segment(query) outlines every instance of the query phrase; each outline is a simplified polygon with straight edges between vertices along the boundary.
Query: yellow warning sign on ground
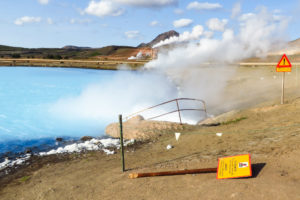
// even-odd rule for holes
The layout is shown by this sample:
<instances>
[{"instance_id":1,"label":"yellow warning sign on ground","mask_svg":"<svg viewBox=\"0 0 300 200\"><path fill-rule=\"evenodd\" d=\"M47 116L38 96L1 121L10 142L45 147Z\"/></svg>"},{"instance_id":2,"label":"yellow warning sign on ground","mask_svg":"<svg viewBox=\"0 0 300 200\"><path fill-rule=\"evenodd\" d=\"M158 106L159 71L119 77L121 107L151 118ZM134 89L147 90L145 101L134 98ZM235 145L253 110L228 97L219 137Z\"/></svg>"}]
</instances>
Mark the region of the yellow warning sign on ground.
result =
<instances>
[{"instance_id":1,"label":"yellow warning sign on ground","mask_svg":"<svg viewBox=\"0 0 300 200\"><path fill-rule=\"evenodd\" d=\"M219 158L217 173L217 179L235 178L244 177L248 177L252 176L251 161L249 153L244 155L240 155L227 157Z\"/></svg>"}]
</instances>

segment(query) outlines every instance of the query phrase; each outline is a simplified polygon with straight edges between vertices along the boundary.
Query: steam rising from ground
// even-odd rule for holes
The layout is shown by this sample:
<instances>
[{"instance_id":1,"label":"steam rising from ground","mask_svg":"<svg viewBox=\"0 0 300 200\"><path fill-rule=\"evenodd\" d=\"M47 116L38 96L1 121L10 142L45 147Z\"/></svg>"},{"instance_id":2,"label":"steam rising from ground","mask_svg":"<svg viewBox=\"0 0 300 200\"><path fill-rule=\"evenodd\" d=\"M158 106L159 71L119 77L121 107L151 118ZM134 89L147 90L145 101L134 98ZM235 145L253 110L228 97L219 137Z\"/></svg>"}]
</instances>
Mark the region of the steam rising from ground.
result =
<instances>
[{"instance_id":1,"label":"steam rising from ground","mask_svg":"<svg viewBox=\"0 0 300 200\"><path fill-rule=\"evenodd\" d=\"M204 99L209 105L210 111L217 112L223 111L233 107L233 103L238 108L239 97L238 94L242 91L236 91L236 94L231 94L230 99L226 94L225 90L229 83L238 68L233 65L240 60L254 56L258 57L262 57L266 56L268 52L274 48L280 48L286 43L280 38L284 38L284 31L287 27L287 20L282 17L275 16L264 8L260 8L256 13L249 13L241 15L236 19L240 28L237 30L226 28L222 34L221 38L211 38L203 37L196 43L191 43L166 52L158 55L158 59L147 64L145 68L159 70L171 77L173 81L181 86L181 91L180 95L185 96L190 96ZM264 87L261 86L256 89L257 93ZM244 92L248 88L242 88Z\"/></svg>"},{"instance_id":2,"label":"steam rising from ground","mask_svg":"<svg viewBox=\"0 0 300 200\"><path fill-rule=\"evenodd\" d=\"M165 45L182 42L188 42L194 40L198 40L204 33L204 31L203 26L199 25L195 26L194 26L192 31L190 32L186 31L179 35L178 37L174 36L171 37L165 40L161 41L152 47L155 48Z\"/></svg>"},{"instance_id":3,"label":"steam rising from ground","mask_svg":"<svg viewBox=\"0 0 300 200\"><path fill-rule=\"evenodd\" d=\"M51 108L50 112L61 117L62 119L66 119L71 121L78 120L94 121L94 122L99 123L116 121L119 114L129 114L140 109L142 109L150 105L166 100L169 98L175 98L177 93L176 88L173 83L162 74L159 74L155 72L148 73L144 72L127 72L121 71L116 73L113 79L108 82L102 82L88 86L80 95L76 97L64 98L55 103Z\"/></svg>"},{"instance_id":4,"label":"steam rising from ground","mask_svg":"<svg viewBox=\"0 0 300 200\"><path fill-rule=\"evenodd\" d=\"M266 56L267 52L275 47L280 47L285 43L281 40L287 25L287 21L283 18L279 18L270 13L264 8L260 8L256 13L244 14L237 17L233 23L238 23L238 30L227 28L226 27L220 38L210 38L206 37L204 28L200 25L195 26L191 32L186 32L177 37L170 38L157 44L156 47L165 44L198 40L196 41L159 54L157 59L146 64L146 70L139 72L127 72L118 73L110 82L92 85L82 92L80 96L72 98L63 99L57 102L51 109L52 112L70 120L81 119L109 122L116 121L118 113L129 113L171 99L179 97L186 97L199 98L205 100L208 105L210 113L216 113L231 108L239 106L240 104L239 98L249 98L251 101L252 96L246 97L245 94L252 94L252 91L247 91L247 88L240 88L236 86L234 92L230 92L226 89L232 78L236 73L237 68L232 64L242 59L254 56ZM195 120L199 120L199 113L192 115L193 116L198 115L198 119L194 118ZM227 26L231 26L229 20ZM256 94L263 94L262 91Z\"/></svg>"}]
</instances>

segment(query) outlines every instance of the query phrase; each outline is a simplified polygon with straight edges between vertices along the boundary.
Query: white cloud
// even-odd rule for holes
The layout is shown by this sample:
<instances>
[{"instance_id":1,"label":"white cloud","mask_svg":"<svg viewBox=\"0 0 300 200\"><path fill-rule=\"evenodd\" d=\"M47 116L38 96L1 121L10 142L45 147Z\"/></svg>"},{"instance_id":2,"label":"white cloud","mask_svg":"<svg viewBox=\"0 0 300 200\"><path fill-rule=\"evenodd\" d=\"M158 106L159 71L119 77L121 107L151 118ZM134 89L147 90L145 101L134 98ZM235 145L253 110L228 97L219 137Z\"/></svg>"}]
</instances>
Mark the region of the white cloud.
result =
<instances>
[{"instance_id":1,"label":"white cloud","mask_svg":"<svg viewBox=\"0 0 300 200\"><path fill-rule=\"evenodd\" d=\"M140 7L151 8L164 7L177 4L179 0L91 0L88 6L83 10L85 11L79 11L81 15L83 14L87 14L94 15L99 17L108 16L119 16L123 14L125 10L122 6L129 6Z\"/></svg>"},{"instance_id":2,"label":"white cloud","mask_svg":"<svg viewBox=\"0 0 300 200\"><path fill-rule=\"evenodd\" d=\"M150 24L150 26L158 26L159 24L159 22L155 20L154 22L153 20Z\"/></svg>"},{"instance_id":3,"label":"white cloud","mask_svg":"<svg viewBox=\"0 0 300 200\"><path fill-rule=\"evenodd\" d=\"M47 18L47 22L50 26L51 25L54 23L52 19L53 18Z\"/></svg>"},{"instance_id":4,"label":"white cloud","mask_svg":"<svg viewBox=\"0 0 300 200\"><path fill-rule=\"evenodd\" d=\"M111 0L117 3L123 4L126 5L142 7L162 7L167 6L174 5L178 3L178 0Z\"/></svg>"},{"instance_id":5,"label":"white cloud","mask_svg":"<svg viewBox=\"0 0 300 200\"><path fill-rule=\"evenodd\" d=\"M202 26L201 25L197 25L193 27L192 32L190 32L186 31L179 35L178 37L174 36L169 38L165 40L160 41L160 42L153 46L153 48L159 47L164 45L171 44L175 43L186 42L199 39L204 33L204 30ZM205 34L207 34L206 32Z\"/></svg>"},{"instance_id":6,"label":"white cloud","mask_svg":"<svg viewBox=\"0 0 300 200\"><path fill-rule=\"evenodd\" d=\"M92 0L84 11L84 13L91 14L89 15L94 15L99 17L110 16L119 16L123 14L124 12L125 11L116 4L111 1L106 0L102 0L98 2L93 0Z\"/></svg>"},{"instance_id":7,"label":"white cloud","mask_svg":"<svg viewBox=\"0 0 300 200\"><path fill-rule=\"evenodd\" d=\"M228 20L224 19L220 20L217 18L212 18L210 19L206 22L206 23L209 29L213 31L224 31L225 29L225 27L228 22Z\"/></svg>"},{"instance_id":8,"label":"white cloud","mask_svg":"<svg viewBox=\"0 0 300 200\"><path fill-rule=\"evenodd\" d=\"M43 5L47 5L48 4L50 0L38 0L39 3Z\"/></svg>"},{"instance_id":9,"label":"white cloud","mask_svg":"<svg viewBox=\"0 0 300 200\"><path fill-rule=\"evenodd\" d=\"M214 34L214 32L210 31L204 31L203 35L207 38L209 39L213 38Z\"/></svg>"},{"instance_id":10,"label":"white cloud","mask_svg":"<svg viewBox=\"0 0 300 200\"><path fill-rule=\"evenodd\" d=\"M176 20L173 22L173 26L176 28L186 27L192 24L193 22L193 20L189 19L181 18L183 19Z\"/></svg>"},{"instance_id":11,"label":"white cloud","mask_svg":"<svg viewBox=\"0 0 300 200\"><path fill-rule=\"evenodd\" d=\"M22 25L26 23L37 23L41 22L41 18L39 17L33 17L26 16L19 18L14 21L15 24L18 25Z\"/></svg>"},{"instance_id":12,"label":"white cloud","mask_svg":"<svg viewBox=\"0 0 300 200\"><path fill-rule=\"evenodd\" d=\"M134 39L139 37L140 36L140 32L135 30L133 31L129 31L125 32L126 37L130 39Z\"/></svg>"},{"instance_id":13,"label":"white cloud","mask_svg":"<svg viewBox=\"0 0 300 200\"><path fill-rule=\"evenodd\" d=\"M222 8L222 5L218 3L210 3L206 2L202 3L195 1L190 3L189 3L187 7L187 9L204 10L213 10L217 9Z\"/></svg>"},{"instance_id":14,"label":"white cloud","mask_svg":"<svg viewBox=\"0 0 300 200\"><path fill-rule=\"evenodd\" d=\"M277 9L273 10L274 15L275 14L279 14L282 13L282 10L278 9Z\"/></svg>"},{"instance_id":15,"label":"white cloud","mask_svg":"<svg viewBox=\"0 0 300 200\"><path fill-rule=\"evenodd\" d=\"M254 17L256 15L253 13L244 13L246 14L242 14L239 18L240 21L245 21L249 19Z\"/></svg>"},{"instance_id":16,"label":"white cloud","mask_svg":"<svg viewBox=\"0 0 300 200\"><path fill-rule=\"evenodd\" d=\"M174 13L179 15L184 13L185 12L181 9L176 9L175 8Z\"/></svg>"},{"instance_id":17,"label":"white cloud","mask_svg":"<svg viewBox=\"0 0 300 200\"><path fill-rule=\"evenodd\" d=\"M240 3L236 3L233 7L232 9L232 13L231 17L234 18L238 16L239 14L240 16L241 10L241 4Z\"/></svg>"}]
</instances>

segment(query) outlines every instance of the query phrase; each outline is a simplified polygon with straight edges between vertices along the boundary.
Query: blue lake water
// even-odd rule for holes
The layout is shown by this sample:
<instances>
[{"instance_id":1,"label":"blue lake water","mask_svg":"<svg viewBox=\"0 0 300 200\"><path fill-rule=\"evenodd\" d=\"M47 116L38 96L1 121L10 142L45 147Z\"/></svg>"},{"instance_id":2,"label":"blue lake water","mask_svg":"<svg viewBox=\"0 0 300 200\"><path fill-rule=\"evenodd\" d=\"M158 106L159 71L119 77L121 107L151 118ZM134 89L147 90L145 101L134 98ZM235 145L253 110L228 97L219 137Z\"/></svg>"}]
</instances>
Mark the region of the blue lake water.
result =
<instances>
[{"instance_id":1,"label":"blue lake water","mask_svg":"<svg viewBox=\"0 0 300 200\"><path fill-rule=\"evenodd\" d=\"M61 113L52 111L54 106L60 99L76 97L80 95L85 88L92 84L97 84L101 86L101 83L105 83L110 80L116 72L114 71L108 71L83 69L50 68L28 67L0 67L0 154L8 151L19 152L23 151L27 146L38 146L42 144L55 145L55 137L61 137L76 138L85 135L96 136L100 136L104 134L104 129L106 124L96 119L90 121L89 119L66 120Z\"/></svg>"},{"instance_id":2,"label":"blue lake water","mask_svg":"<svg viewBox=\"0 0 300 200\"><path fill-rule=\"evenodd\" d=\"M105 135L105 127L110 123L118 121L118 114L127 115L150 106L172 99L177 98L178 90L176 85L165 74L155 71L114 71L83 69L53 68L36 67L0 67L0 161L5 152L21 153L28 147L45 150L58 146L55 138L62 137L68 140L77 139L82 136L88 135L89 136L101 137ZM144 117L148 118L153 115L157 116L163 112L176 109L176 103L161 108L157 110L151 110L151 113L143 113ZM165 120L178 121L178 114L173 112L173 116L169 114Z\"/></svg>"}]
</instances>

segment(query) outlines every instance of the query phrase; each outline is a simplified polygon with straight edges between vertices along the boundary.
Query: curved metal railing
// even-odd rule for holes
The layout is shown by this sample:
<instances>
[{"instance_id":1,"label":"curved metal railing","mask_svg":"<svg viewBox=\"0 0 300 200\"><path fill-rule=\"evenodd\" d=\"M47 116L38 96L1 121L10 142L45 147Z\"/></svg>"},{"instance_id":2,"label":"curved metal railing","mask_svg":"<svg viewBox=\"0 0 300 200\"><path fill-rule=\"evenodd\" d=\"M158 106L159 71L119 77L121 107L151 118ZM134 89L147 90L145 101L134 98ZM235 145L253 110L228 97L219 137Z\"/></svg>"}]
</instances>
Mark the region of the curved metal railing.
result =
<instances>
[{"instance_id":1,"label":"curved metal railing","mask_svg":"<svg viewBox=\"0 0 300 200\"><path fill-rule=\"evenodd\" d=\"M178 98L176 99L175 99L158 104L139 111L131 114L125 117L126 121L127 120L132 117L136 115L146 111L169 103L176 102L177 109L169 112L163 113L163 114L148 118L147 120L151 120L157 118L170 114L177 112L178 112L178 113L180 124L182 124L181 113L179 112L183 111L201 111L205 112L205 116L207 117L206 104L204 100L191 98ZM184 100L191 101L197 101L202 103L203 105L203 109L198 109L188 108L180 109L179 102Z\"/></svg>"}]
</instances>

